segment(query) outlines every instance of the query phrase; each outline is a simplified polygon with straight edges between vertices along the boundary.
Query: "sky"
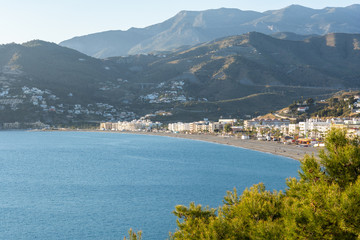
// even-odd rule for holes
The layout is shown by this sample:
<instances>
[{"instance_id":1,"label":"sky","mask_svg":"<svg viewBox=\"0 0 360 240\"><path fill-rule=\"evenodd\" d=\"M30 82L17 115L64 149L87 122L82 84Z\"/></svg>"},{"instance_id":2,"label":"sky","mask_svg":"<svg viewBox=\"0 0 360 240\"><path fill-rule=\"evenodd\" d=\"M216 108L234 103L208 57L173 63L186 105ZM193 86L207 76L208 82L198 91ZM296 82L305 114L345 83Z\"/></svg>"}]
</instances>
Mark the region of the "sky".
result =
<instances>
[{"instance_id":1,"label":"sky","mask_svg":"<svg viewBox=\"0 0 360 240\"><path fill-rule=\"evenodd\" d=\"M198 10L215 9L223 7L230 8L235 8L243 10L252 10L262 12L269 10L274 10L286 7L292 4L296 4L317 9L321 9L327 7L343 7L355 4L360 4L360 0L355 1L351 0L278 0L274 1L266 0L0 0L0 44L4 44L13 42L17 43L21 43L36 39L58 43L76 36L80 36L93 33L110 30L126 30L132 27L136 27L140 28L162 22L175 15L182 10Z\"/></svg>"}]
</instances>

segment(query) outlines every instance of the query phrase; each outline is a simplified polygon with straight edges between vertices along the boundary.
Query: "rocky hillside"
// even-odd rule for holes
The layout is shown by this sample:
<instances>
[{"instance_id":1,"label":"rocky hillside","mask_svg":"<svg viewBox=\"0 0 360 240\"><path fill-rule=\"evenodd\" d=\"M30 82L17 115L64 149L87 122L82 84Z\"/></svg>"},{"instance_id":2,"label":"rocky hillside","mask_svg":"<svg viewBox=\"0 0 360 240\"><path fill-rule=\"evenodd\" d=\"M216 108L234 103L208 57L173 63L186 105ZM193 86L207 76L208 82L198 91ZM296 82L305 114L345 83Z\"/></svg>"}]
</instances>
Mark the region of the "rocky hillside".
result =
<instances>
[{"instance_id":1,"label":"rocky hillside","mask_svg":"<svg viewBox=\"0 0 360 240\"><path fill-rule=\"evenodd\" d=\"M291 32L303 35L310 35L314 34L321 35L337 32L348 33L360 33L360 5L354 5L343 8L335 8L313 9L304 7L297 5L292 5L288 7L278 10L262 12L244 11L237 9L221 9L201 11L182 11L175 16L161 23L144 28L132 28L126 31L111 31L96 33L84 36L77 37L61 42L60 45L75 49L88 55L99 58L104 58L112 56L125 56L131 54L148 53L158 51L172 50L185 45L192 45L210 41L218 38L242 34L253 31L269 34L284 32Z\"/></svg>"}]
</instances>

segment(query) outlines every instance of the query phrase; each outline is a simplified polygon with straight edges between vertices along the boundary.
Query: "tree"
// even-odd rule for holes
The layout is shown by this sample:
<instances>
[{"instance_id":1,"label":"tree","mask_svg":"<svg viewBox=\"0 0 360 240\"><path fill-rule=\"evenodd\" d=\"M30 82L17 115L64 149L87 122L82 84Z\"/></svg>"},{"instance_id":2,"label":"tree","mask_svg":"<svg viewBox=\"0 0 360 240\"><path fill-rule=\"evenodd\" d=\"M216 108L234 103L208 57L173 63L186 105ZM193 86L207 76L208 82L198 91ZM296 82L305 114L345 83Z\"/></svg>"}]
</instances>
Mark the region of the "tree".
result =
<instances>
[{"instance_id":1,"label":"tree","mask_svg":"<svg viewBox=\"0 0 360 240\"><path fill-rule=\"evenodd\" d=\"M180 230L173 234L172 239L203 239L207 233L206 228L209 223L216 217L215 213L216 209L209 209L209 207L202 208L202 205L196 205L192 202L188 208L182 205L175 206L175 211L173 211L173 214L178 217L177 224Z\"/></svg>"},{"instance_id":2,"label":"tree","mask_svg":"<svg viewBox=\"0 0 360 240\"><path fill-rule=\"evenodd\" d=\"M312 98L310 98L306 100L306 102L309 106L310 105L314 103L314 99Z\"/></svg>"},{"instance_id":3,"label":"tree","mask_svg":"<svg viewBox=\"0 0 360 240\"><path fill-rule=\"evenodd\" d=\"M231 124L227 123L229 124L225 124L224 128L225 132L229 133L230 132L232 131Z\"/></svg>"},{"instance_id":4,"label":"tree","mask_svg":"<svg viewBox=\"0 0 360 240\"><path fill-rule=\"evenodd\" d=\"M133 232L133 231L131 228L129 231L129 240L141 240L142 238L142 231L136 232L138 233ZM126 236L125 238L124 236L124 240L127 240Z\"/></svg>"},{"instance_id":5,"label":"tree","mask_svg":"<svg viewBox=\"0 0 360 240\"><path fill-rule=\"evenodd\" d=\"M327 153L323 149L320 153L321 162L324 167L324 171L329 181L335 182L343 188L350 184L355 183L355 182L360 174L360 153L359 138L350 139L346 137L346 131L338 129L334 129L329 132L325 141L326 145Z\"/></svg>"}]
</instances>

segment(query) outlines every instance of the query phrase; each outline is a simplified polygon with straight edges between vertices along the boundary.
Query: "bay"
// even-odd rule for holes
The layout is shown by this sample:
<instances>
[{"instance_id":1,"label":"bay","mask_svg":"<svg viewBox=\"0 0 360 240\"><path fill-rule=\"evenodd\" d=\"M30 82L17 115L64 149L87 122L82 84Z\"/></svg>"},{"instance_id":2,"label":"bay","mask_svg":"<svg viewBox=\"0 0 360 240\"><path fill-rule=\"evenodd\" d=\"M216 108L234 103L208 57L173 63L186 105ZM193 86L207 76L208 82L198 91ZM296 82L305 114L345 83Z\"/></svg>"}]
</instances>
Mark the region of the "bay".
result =
<instances>
[{"instance_id":1,"label":"bay","mask_svg":"<svg viewBox=\"0 0 360 240\"><path fill-rule=\"evenodd\" d=\"M156 136L102 132L46 132L4 131L0 134L0 239L122 239L130 228L143 231L143 238L152 240L167 239L169 231L176 230L176 219L171 213L178 204L188 205L192 201L203 206L218 207L227 191L236 187L239 192L256 183L263 182L269 190L282 190L286 188L285 181L286 177L297 177L299 162L291 159L245 149L205 142L182 139Z\"/></svg>"}]
</instances>

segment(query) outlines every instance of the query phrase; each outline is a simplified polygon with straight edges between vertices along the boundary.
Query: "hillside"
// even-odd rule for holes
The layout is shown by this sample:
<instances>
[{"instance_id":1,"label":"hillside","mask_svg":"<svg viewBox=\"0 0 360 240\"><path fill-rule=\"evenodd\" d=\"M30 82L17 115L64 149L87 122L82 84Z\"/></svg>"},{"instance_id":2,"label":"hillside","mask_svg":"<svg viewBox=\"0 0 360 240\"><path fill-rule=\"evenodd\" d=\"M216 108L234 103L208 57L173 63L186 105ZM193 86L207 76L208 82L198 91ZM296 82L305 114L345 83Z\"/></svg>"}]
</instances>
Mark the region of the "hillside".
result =
<instances>
[{"instance_id":1,"label":"hillside","mask_svg":"<svg viewBox=\"0 0 360 240\"><path fill-rule=\"evenodd\" d=\"M243 118L248 115L255 116L288 106L292 102L301 98L325 99L340 89L359 88L360 69L358 68L360 61L359 34L329 34L325 36L317 36L297 41L274 38L260 33L252 32L247 34L223 38L190 48L184 48L175 52L110 58L103 60L90 57L71 49L42 41L34 41L21 45L14 44L2 45L0 49L0 122L31 122L40 121L52 124L72 124L104 121L127 120L153 113L158 113L153 119L165 122L198 120L203 118L216 119L221 116Z\"/></svg>"},{"instance_id":2,"label":"hillside","mask_svg":"<svg viewBox=\"0 0 360 240\"><path fill-rule=\"evenodd\" d=\"M62 47L52 43L36 40L21 45L15 44L2 45L0 48L0 116L1 122L31 122L40 121L50 123L67 123L73 121L84 121L83 113L87 110L91 114L87 114L86 121L104 119L95 113L98 111L104 113L103 106L97 108L96 103L113 103L99 89L108 81L113 82L119 75L116 69L109 68L104 61L93 58L68 48Z\"/></svg>"},{"instance_id":3,"label":"hillside","mask_svg":"<svg viewBox=\"0 0 360 240\"><path fill-rule=\"evenodd\" d=\"M272 114L267 114L258 118L271 118L271 116L278 119L283 118L287 118L296 121L304 121L309 118L314 117L327 119L328 118L352 118L360 116L360 91L339 91L328 98L320 99L315 100L311 98L305 99L303 98L295 101L287 107L273 112Z\"/></svg>"},{"instance_id":4,"label":"hillside","mask_svg":"<svg viewBox=\"0 0 360 240\"><path fill-rule=\"evenodd\" d=\"M275 34L281 32L290 32L302 35L322 35L339 32L346 33L360 33L360 27L358 23L360 21L360 5L353 5L343 8L326 8L318 10L295 5L290 6L279 10L267 11L262 13L251 11L242 11L238 9L228 9L224 8L204 11L182 11L173 17L161 23L149 26L145 28L131 28L126 31L116 30L91 34L84 36L80 36L61 42L60 45L75 49L88 55L99 58L104 58L114 56L124 56L133 54L146 53L172 50L187 45L193 45L210 41L218 38L243 34L248 32L255 31L267 34Z\"/></svg>"},{"instance_id":5,"label":"hillside","mask_svg":"<svg viewBox=\"0 0 360 240\"><path fill-rule=\"evenodd\" d=\"M217 80L227 80L231 82L250 86L261 85L279 86L283 85L317 87L354 87L359 85L358 80L360 72L358 66L360 55L359 41L360 35L356 34L329 34L323 37L312 37L302 41L294 41L280 40L260 33L253 32L246 34L225 38L197 46L185 51L178 52L157 63L153 64L152 69L165 64L170 67L178 70L184 69L195 75L199 81L222 82Z\"/></svg>"},{"instance_id":6,"label":"hillside","mask_svg":"<svg viewBox=\"0 0 360 240\"><path fill-rule=\"evenodd\" d=\"M312 37L302 41L292 41L276 39L256 32L237 36L230 37L199 45L190 49L170 54L144 67L135 74L136 78L154 84L163 84L169 82L184 81L184 92L187 99L206 99L206 101L191 101L182 104L178 103L173 110L174 114L173 120L180 119L190 110L192 116L200 117L217 113L218 116L224 114L241 117L245 114L255 114L255 112L263 112L267 109L273 110L279 108L291 99L296 100L302 96L306 97L323 98L326 94L337 91L338 88L359 87L358 81L360 74L358 66L360 59L360 52L356 43L359 41L359 35L353 34L330 34L323 37ZM148 93L152 98L144 102L163 103L167 99L156 89L148 89ZM113 60L123 61L128 58L113 58ZM249 111L249 106L256 107L256 111Z\"/></svg>"}]
</instances>

